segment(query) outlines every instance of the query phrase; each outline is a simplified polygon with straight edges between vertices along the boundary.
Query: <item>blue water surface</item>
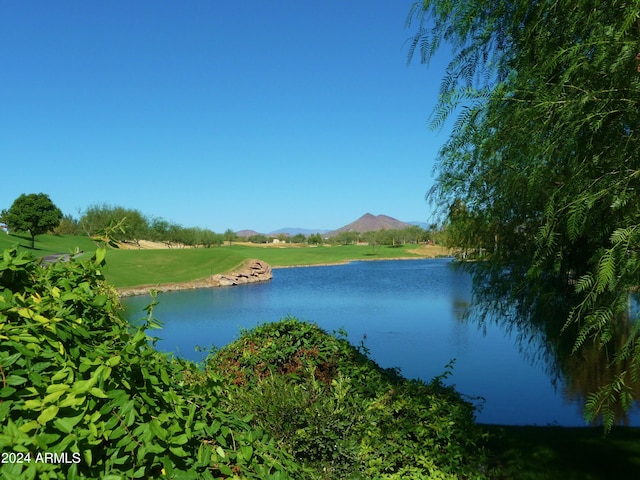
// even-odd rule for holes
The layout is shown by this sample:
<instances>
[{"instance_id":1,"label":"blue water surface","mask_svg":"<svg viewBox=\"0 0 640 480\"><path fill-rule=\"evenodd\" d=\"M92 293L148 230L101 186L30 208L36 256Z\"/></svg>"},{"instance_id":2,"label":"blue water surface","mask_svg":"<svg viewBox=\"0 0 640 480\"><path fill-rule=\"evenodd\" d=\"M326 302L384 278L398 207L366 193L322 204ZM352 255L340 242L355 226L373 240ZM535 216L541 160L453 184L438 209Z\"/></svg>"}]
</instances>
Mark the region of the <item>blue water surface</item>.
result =
<instances>
[{"instance_id":1,"label":"blue water surface","mask_svg":"<svg viewBox=\"0 0 640 480\"><path fill-rule=\"evenodd\" d=\"M470 398L483 397L473 401L482 407L476 416L479 422L512 425L544 425L585 426L582 401L569 398L564 392L564 385L546 372L545 362L535 362L521 352L515 337L496 323L485 324L482 328L465 317L471 297L471 279L467 273L454 268L451 259L426 259L418 260L365 261L333 266L275 269L271 282L250 285L160 293L154 315L164 323L163 329L153 332L159 339L157 348L194 361L203 360L207 351L196 351L196 347L223 346L238 337L241 328L250 328L261 323L276 321L288 315L316 323L327 331L347 330L349 340L356 345L363 343L374 360L383 367L397 367L405 377L428 380L443 373L447 364L455 359L453 375L446 380ZM133 321L145 315L142 309L151 299L147 296L123 298L129 320ZM640 426L640 409L637 404L629 419L631 425Z\"/></svg>"}]
</instances>

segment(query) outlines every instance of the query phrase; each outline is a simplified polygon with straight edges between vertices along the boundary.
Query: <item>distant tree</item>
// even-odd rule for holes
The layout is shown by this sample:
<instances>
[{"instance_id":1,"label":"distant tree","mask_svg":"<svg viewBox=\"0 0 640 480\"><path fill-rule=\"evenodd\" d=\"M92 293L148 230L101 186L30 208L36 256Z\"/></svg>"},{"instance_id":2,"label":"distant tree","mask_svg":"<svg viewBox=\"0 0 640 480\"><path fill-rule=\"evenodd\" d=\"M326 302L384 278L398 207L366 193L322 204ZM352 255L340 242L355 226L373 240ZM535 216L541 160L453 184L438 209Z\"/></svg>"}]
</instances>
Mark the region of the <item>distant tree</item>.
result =
<instances>
[{"instance_id":1,"label":"distant tree","mask_svg":"<svg viewBox=\"0 0 640 480\"><path fill-rule=\"evenodd\" d=\"M37 194L22 194L16 199L8 210L2 212L2 216L3 220L11 230L22 232L29 232L31 239L31 245L34 249L35 239L36 235L47 233L59 225L63 215L60 209L54 205L49 196L43 193Z\"/></svg>"},{"instance_id":2,"label":"distant tree","mask_svg":"<svg viewBox=\"0 0 640 480\"><path fill-rule=\"evenodd\" d=\"M236 233L231 229L227 229L224 233L223 236L225 241L227 241L231 246L232 244L232 243L237 237Z\"/></svg>"},{"instance_id":3,"label":"distant tree","mask_svg":"<svg viewBox=\"0 0 640 480\"><path fill-rule=\"evenodd\" d=\"M140 239L148 239L153 236L147 219L139 210L126 208L119 206L112 206L105 204L99 205L92 205L85 211L80 220L80 224L82 228L88 236L92 236L108 227L112 222L122 222L123 230L114 236L114 240L119 241L130 241L135 243L139 246Z\"/></svg>"},{"instance_id":4,"label":"distant tree","mask_svg":"<svg viewBox=\"0 0 640 480\"><path fill-rule=\"evenodd\" d=\"M311 244L319 245L323 243L323 241L322 237L320 233L310 234L308 241Z\"/></svg>"},{"instance_id":5,"label":"distant tree","mask_svg":"<svg viewBox=\"0 0 640 480\"><path fill-rule=\"evenodd\" d=\"M332 237L335 242L336 243L344 245L355 243L360 239L360 232L345 231L339 233Z\"/></svg>"},{"instance_id":6,"label":"distant tree","mask_svg":"<svg viewBox=\"0 0 640 480\"><path fill-rule=\"evenodd\" d=\"M415 243L417 244L425 240L428 234L424 229L416 225L411 226L404 229L406 236L406 240L411 243Z\"/></svg>"},{"instance_id":7,"label":"distant tree","mask_svg":"<svg viewBox=\"0 0 640 480\"><path fill-rule=\"evenodd\" d=\"M363 235L364 239L372 248L373 254L375 254L379 245L383 244L387 235L387 231L383 229L381 230L364 232Z\"/></svg>"},{"instance_id":8,"label":"distant tree","mask_svg":"<svg viewBox=\"0 0 640 480\"><path fill-rule=\"evenodd\" d=\"M248 237L248 241L252 243L263 244L268 242L268 237L262 234L256 234Z\"/></svg>"},{"instance_id":9,"label":"distant tree","mask_svg":"<svg viewBox=\"0 0 640 480\"><path fill-rule=\"evenodd\" d=\"M54 228L53 233L57 235L79 235L83 232L79 224L79 221L71 215L64 215L61 220L58 226Z\"/></svg>"},{"instance_id":10,"label":"distant tree","mask_svg":"<svg viewBox=\"0 0 640 480\"><path fill-rule=\"evenodd\" d=\"M170 222L162 218L152 218L149 224L149 232L150 240L158 242L163 242L169 247L171 247L170 234L171 225Z\"/></svg>"},{"instance_id":11,"label":"distant tree","mask_svg":"<svg viewBox=\"0 0 640 480\"><path fill-rule=\"evenodd\" d=\"M223 241L222 235L216 233L208 229L203 229L201 239L201 243L204 247L209 248L215 245L221 245Z\"/></svg>"},{"instance_id":12,"label":"distant tree","mask_svg":"<svg viewBox=\"0 0 640 480\"><path fill-rule=\"evenodd\" d=\"M404 239L406 235L402 229L389 229L381 231L383 232L380 239L379 238L380 243L387 245L395 246L399 246L405 243Z\"/></svg>"},{"instance_id":13,"label":"distant tree","mask_svg":"<svg viewBox=\"0 0 640 480\"><path fill-rule=\"evenodd\" d=\"M293 243L305 243L307 239L305 235L301 233L298 233L290 238L290 241Z\"/></svg>"}]
</instances>

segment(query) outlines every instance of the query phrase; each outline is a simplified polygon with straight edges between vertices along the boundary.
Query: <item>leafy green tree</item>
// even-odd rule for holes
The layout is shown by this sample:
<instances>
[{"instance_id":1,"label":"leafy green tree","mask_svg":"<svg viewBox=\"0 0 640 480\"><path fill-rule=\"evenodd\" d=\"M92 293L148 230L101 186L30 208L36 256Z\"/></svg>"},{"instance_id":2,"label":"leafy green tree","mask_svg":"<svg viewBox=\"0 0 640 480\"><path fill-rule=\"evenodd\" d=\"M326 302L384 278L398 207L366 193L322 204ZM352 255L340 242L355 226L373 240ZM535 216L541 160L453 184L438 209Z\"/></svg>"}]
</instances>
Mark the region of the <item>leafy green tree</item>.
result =
<instances>
[{"instance_id":1,"label":"leafy green tree","mask_svg":"<svg viewBox=\"0 0 640 480\"><path fill-rule=\"evenodd\" d=\"M232 241L236 240L237 236L235 232L231 229L227 229L224 233L223 235L224 241L228 242L230 246L234 242Z\"/></svg>"},{"instance_id":2,"label":"leafy green tree","mask_svg":"<svg viewBox=\"0 0 640 480\"><path fill-rule=\"evenodd\" d=\"M417 225L413 225L404 229L406 236L406 240L412 243L418 244L422 241L426 240L427 236L427 232L424 229Z\"/></svg>"},{"instance_id":3,"label":"leafy green tree","mask_svg":"<svg viewBox=\"0 0 640 480\"><path fill-rule=\"evenodd\" d=\"M640 184L638 115L640 100L640 33L638 1L614 0L604 3L593 0L577 0L572 2L515 0L477 1L424 0L413 5L408 23L418 26L408 54L427 63L446 42L453 52L441 86L440 101L432 115L432 127L441 127L452 112L458 112L451 136L440 151L437 182L428 195L447 214L458 201L466 208L465 226L456 242L471 248L488 245L489 270L497 279L507 267L511 273L510 295L519 295L528 304L563 300L569 322L579 326L574 348L577 352L587 341L610 350L611 329L625 318L629 289L640 284L640 203L636 200ZM606 426L611 426L610 407L615 401L630 406L630 384L640 380L640 322L622 349L610 351L611 358L636 360L589 398L587 413L591 417L603 412Z\"/></svg>"},{"instance_id":4,"label":"leafy green tree","mask_svg":"<svg viewBox=\"0 0 640 480\"><path fill-rule=\"evenodd\" d=\"M372 247L372 253L376 254L377 250L380 245L384 243L387 231L383 229L381 230L364 232L362 235L363 239Z\"/></svg>"},{"instance_id":5,"label":"leafy green tree","mask_svg":"<svg viewBox=\"0 0 640 480\"><path fill-rule=\"evenodd\" d=\"M98 232L103 230L113 223L122 222L123 230L119 234L115 235L114 240L125 242L132 242L139 246L140 239L150 239L153 235L151 231L148 219L138 210L125 208L120 206L112 206L105 204L99 205L92 205L85 211L80 220L80 224L89 237Z\"/></svg>"},{"instance_id":6,"label":"leafy green tree","mask_svg":"<svg viewBox=\"0 0 640 480\"><path fill-rule=\"evenodd\" d=\"M63 216L58 226L53 229L54 233L58 235L81 235L82 231L78 220L71 215L63 215Z\"/></svg>"},{"instance_id":7,"label":"leafy green tree","mask_svg":"<svg viewBox=\"0 0 640 480\"><path fill-rule=\"evenodd\" d=\"M320 233L316 233L314 234L309 235L308 239L308 243L311 244L316 245L320 245L324 242Z\"/></svg>"},{"instance_id":8,"label":"leafy green tree","mask_svg":"<svg viewBox=\"0 0 640 480\"><path fill-rule=\"evenodd\" d=\"M269 238L265 235L261 234L256 234L248 237L248 241L252 243L263 244L267 243Z\"/></svg>"},{"instance_id":9,"label":"leafy green tree","mask_svg":"<svg viewBox=\"0 0 640 480\"><path fill-rule=\"evenodd\" d=\"M301 233L299 233L291 237L291 243L305 243L307 239L305 235Z\"/></svg>"},{"instance_id":10,"label":"leafy green tree","mask_svg":"<svg viewBox=\"0 0 640 480\"><path fill-rule=\"evenodd\" d=\"M201 238L201 242L204 247L209 248L214 245L217 246L222 245L223 241L222 235L216 233L211 230L207 229L203 229Z\"/></svg>"},{"instance_id":11,"label":"leafy green tree","mask_svg":"<svg viewBox=\"0 0 640 480\"><path fill-rule=\"evenodd\" d=\"M8 210L2 212L2 217L11 231L28 232L31 238L31 245L34 249L35 239L36 235L47 233L59 225L63 216L61 211L51 200L48 195L41 193L37 194L22 194L16 199Z\"/></svg>"},{"instance_id":12,"label":"leafy green tree","mask_svg":"<svg viewBox=\"0 0 640 480\"><path fill-rule=\"evenodd\" d=\"M351 231L343 231L345 232L340 232L332 237L331 236L331 240L335 243L343 245L346 245L358 242L360 238L360 233Z\"/></svg>"}]
</instances>

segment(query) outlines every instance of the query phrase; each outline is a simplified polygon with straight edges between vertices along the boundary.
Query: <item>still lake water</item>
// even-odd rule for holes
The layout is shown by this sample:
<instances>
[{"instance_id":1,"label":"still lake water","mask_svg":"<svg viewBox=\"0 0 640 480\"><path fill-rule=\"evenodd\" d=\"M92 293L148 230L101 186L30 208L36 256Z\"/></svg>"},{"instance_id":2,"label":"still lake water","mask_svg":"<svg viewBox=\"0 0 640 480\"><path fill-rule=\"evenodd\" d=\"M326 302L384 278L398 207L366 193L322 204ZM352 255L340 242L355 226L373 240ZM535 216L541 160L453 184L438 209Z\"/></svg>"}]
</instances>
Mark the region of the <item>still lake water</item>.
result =
<instances>
[{"instance_id":1,"label":"still lake water","mask_svg":"<svg viewBox=\"0 0 640 480\"><path fill-rule=\"evenodd\" d=\"M405 377L428 380L444 372L445 365L455 358L453 374L447 381L464 394L485 399L477 416L478 422L511 425L541 425L584 426L581 400L570 399L563 382L553 382L542 363L532 361L520 352L515 338L498 325L491 323L480 329L476 323L465 319L464 315L471 298L471 280L468 274L453 267L449 259L353 262L345 265L279 269L274 270L273 281L251 285L161 293L153 315L164 323L163 330L150 332L160 338L157 348L194 361L202 360L207 353L196 351L196 347L223 346L237 338L241 327L250 328L260 323L276 321L288 315L316 323L329 332L344 329L352 343L358 345L363 341L373 359L383 367L398 367ZM151 299L147 296L123 298L128 318L133 321L144 316L142 309ZM640 407L637 403L629 418L631 425L640 426Z\"/></svg>"}]
</instances>

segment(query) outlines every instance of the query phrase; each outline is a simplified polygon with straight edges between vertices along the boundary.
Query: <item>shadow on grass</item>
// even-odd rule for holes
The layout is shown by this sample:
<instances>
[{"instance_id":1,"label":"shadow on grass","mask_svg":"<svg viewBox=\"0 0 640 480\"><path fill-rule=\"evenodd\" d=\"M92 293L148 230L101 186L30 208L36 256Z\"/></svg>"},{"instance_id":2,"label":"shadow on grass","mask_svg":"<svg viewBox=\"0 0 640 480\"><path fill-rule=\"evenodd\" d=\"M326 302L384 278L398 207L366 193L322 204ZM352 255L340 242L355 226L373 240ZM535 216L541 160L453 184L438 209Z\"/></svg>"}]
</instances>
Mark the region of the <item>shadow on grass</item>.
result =
<instances>
[{"instance_id":1,"label":"shadow on grass","mask_svg":"<svg viewBox=\"0 0 640 480\"><path fill-rule=\"evenodd\" d=\"M509 427L489 425L482 426L493 436L490 444L492 462L499 472L496 478L504 479L597 480L640 477L640 428L622 427L615 427L606 438L602 428L524 427Z\"/></svg>"},{"instance_id":2,"label":"shadow on grass","mask_svg":"<svg viewBox=\"0 0 640 480\"><path fill-rule=\"evenodd\" d=\"M22 248L26 250L35 251L41 250L41 248L35 247L32 248L31 243L31 238L28 234L16 233L9 233L9 235L4 234L2 238L6 238L10 239L12 244L18 244Z\"/></svg>"}]
</instances>

